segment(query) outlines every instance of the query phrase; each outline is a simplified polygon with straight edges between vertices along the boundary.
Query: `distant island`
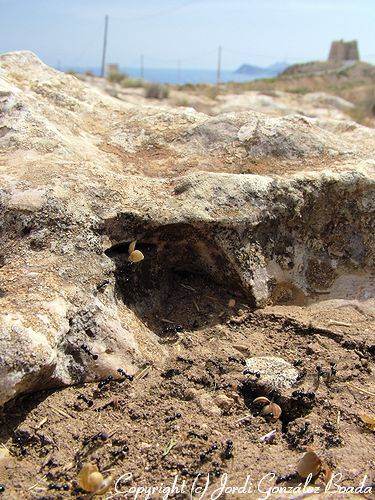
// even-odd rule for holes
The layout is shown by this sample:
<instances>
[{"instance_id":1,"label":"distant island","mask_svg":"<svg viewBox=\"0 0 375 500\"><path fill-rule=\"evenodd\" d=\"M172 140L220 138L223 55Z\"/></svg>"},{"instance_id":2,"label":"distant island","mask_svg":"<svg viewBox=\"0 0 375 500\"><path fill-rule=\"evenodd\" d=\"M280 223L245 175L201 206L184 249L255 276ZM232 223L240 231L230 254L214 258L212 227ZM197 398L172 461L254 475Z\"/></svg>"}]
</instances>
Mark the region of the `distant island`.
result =
<instances>
[{"instance_id":1,"label":"distant island","mask_svg":"<svg viewBox=\"0 0 375 500\"><path fill-rule=\"evenodd\" d=\"M283 72L289 65L285 62L277 62L267 67L261 67L248 64L242 64L239 68L234 72L238 74L251 75L261 75L276 76Z\"/></svg>"}]
</instances>

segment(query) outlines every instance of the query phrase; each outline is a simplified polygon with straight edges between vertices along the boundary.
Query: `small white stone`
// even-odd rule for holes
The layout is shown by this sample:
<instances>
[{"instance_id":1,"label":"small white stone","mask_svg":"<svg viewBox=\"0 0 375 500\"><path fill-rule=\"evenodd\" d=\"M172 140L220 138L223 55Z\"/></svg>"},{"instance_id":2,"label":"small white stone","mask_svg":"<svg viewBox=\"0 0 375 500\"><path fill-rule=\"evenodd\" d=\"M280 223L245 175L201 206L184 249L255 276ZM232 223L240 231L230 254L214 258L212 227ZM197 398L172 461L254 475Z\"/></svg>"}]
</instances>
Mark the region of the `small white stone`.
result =
<instances>
[{"instance_id":1,"label":"small white stone","mask_svg":"<svg viewBox=\"0 0 375 500\"><path fill-rule=\"evenodd\" d=\"M253 357L246 360L247 369L260 373L260 382L263 384L269 384L275 388L291 388L298 379L298 372L296 368L294 368L292 364L279 357L267 356L261 357Z\"/></svg>"}]
</instances>

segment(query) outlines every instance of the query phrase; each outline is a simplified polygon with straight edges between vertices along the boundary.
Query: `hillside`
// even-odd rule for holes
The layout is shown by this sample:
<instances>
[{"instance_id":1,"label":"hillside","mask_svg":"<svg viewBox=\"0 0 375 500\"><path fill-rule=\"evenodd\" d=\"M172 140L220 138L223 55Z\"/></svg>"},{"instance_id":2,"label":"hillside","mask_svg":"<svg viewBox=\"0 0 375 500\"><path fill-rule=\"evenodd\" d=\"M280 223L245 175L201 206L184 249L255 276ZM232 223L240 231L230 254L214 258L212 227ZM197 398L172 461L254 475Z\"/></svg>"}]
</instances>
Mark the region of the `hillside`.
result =
<instances>
[{"instance_id":1,"label":"hillside","mask_svg":"<svg viewBox=\"0 0 375 500\"><path fill-rule=\"evenodd\" d=\"M329 77L336 76L338 79L343 78L347 78L356 81L372 81L375 77L375 66L365 62L357 61L333 62L322 62L318 61L301 64L297 64L290 66L283 71L280 76L282 78L286 78L291 77L295 78L299 77L314 76L316 75Z\"/></svg>"},{"instance_id":2,"label":"hillside","mask_svg":"<svg viewBox=\"0 0 375 500\"><path fill-rule=\"evenodd\" d=\"M264 92L282 91L300 94L306 94L310 92L325 92L346 99L355 105L352 115L353 119L370 126L374 126L375 112L375 66L365 62L345 63L312 62L303 64L297 64L289 67L278 77L242 83L231 82L223 87L223 91L230 93L234 92L242 93L246 90L254 90Z\"/></svg>"}]
</instances>

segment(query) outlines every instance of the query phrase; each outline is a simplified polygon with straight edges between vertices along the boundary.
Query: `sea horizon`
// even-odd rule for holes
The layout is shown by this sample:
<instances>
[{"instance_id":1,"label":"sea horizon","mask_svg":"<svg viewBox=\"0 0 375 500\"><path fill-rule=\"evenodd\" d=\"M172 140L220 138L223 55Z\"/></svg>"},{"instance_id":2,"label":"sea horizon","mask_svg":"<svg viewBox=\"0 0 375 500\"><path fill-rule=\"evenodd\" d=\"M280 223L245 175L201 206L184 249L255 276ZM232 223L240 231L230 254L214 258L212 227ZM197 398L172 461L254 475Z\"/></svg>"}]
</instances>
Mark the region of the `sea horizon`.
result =
<instances>
[{"instance_id":1,"label":"sea horizon","mask_svg":"<svg viewBox=\"0 0 375 500\"><path fill-rule=\"evenodd\" d=\"M143 79L150 82L165 84L197 84L201 83L206 84L215 84L217 81L217 70L212 69L186 68L176 69L178 68L145 68L143 74ZM221 70L220 82L244 82L264 78L269 78L277 74L273 75L268 72L252 74L246 74L236 73L236 70ZM75 71L78 73L84 73L89 71L95 75L100 76L100 67L67 67L61 68L57 68L62 71ZM141 78L141 73L140 68L130 67L120 67L120 72L127 74L131 78Z\"/></svg>"}]
</instances>

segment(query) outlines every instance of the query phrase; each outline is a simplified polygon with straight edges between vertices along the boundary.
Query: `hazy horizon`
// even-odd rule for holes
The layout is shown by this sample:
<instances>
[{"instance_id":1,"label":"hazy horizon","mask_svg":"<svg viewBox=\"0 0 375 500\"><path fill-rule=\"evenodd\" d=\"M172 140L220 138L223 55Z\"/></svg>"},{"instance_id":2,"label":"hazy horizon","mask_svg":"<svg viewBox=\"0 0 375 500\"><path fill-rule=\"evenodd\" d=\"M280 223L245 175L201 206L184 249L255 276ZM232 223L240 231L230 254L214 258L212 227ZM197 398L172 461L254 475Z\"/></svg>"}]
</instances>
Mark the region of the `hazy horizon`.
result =
<instances>
[{"instance_id":1,"label":"hazy horizon","mask_svg":"<svg viewBox=\"0 0 375 500\"><path fill-rule=\"evenodd\" d=\"M120 0L32 0L0 0L1 14L0 25L1 29L0 52L26 49L35 52L43 61L52 66L89 68L100 67L105 14L109 14L109 28L107 62L117 62L123 67L137 67L143 53L145 66L152 68L167 68L176 67L179 61L182 68L214 69L216 63L218 45L223 46L222 69L233 70L244 63L263 67L283 60L291 63L326 59L331 41L337 39L358 39L361 59L375 64L375 43L373 32L375 9L374 0L267 0L261 2L250 0L166 0L162 2L154 0L124 2Z\"/></svg>"}]
</instances>

